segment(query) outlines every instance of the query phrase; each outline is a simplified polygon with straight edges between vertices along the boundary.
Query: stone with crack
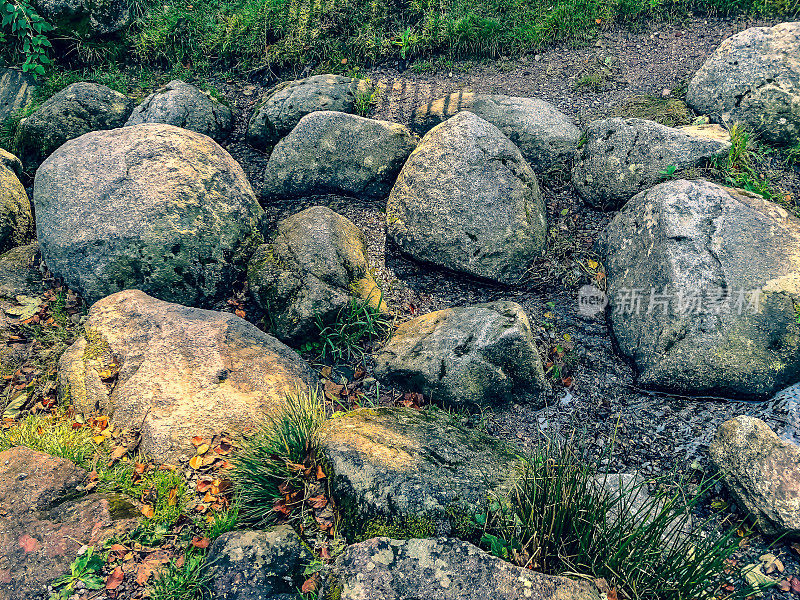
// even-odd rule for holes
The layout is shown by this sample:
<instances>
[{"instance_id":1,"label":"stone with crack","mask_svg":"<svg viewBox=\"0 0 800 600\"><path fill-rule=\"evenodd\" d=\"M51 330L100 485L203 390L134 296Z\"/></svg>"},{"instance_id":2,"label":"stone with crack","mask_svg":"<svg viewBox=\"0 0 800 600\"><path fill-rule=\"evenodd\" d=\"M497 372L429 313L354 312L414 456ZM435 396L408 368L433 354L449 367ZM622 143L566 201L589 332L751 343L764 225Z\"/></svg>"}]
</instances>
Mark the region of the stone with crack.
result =
<instances>
[{"instance_id":1,"label":"stone with crack","mask_svg":"<svg viewBox=\"0 0 800 600\"><path fill-rule=\"evenodd\" d=\"M256 426L270 416L275 416L285 404L287 395L316 391L317 380L311 367L291 349L246 321L230 313L196 309L157 300L136 289L114 294L93 304L85 324L85 333L62 356L59 363L59 383L62 397L68 397L77 411L88 416L97 412L111 416L114 423L123 429L141 428L141 451L162 460L171 460L193 450L191 437L198 435L208 439L222 432L234 434Z\"/></svg>"},{"instance_id":2,"label":"stone with crack","mask_svg":"<svg viewBox=\"0 0 800 600\"><path fill-rule=\"evenodd\" d=\"M608 226L597 242L607 271L610 325L620 351L636 365L638 385L683 394L706 394L763 400L800 378L800 221L779 206L756 195L703 181L678 180L661 184L632 198Z\"/></svg>"}]
</instances>

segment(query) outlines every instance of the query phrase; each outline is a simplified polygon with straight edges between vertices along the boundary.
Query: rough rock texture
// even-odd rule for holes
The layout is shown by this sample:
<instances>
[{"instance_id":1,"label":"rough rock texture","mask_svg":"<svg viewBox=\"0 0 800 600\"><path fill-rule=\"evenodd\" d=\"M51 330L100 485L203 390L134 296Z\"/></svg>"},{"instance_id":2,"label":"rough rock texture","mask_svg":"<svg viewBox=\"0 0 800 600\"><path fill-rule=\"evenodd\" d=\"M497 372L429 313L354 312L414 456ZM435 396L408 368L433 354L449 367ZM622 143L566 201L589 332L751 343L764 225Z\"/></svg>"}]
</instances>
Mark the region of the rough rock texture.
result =
<instances>
[{"instance_id":1,"label":"rough rock texture","mask_svg":"<svg viewBox=\"0 0 800 600\"><path fill-rule=\"evenodd\" d=\"M406 253L417 259L475 276L505 283L515 283L522 277L531 261L544 251L546 240L546 213L535 175L514 144L495 126L469 112L462 112L430 130L403 168L391 192L387 206L387 235Z\"/></svg>"},{"instance_id":2,"label":"rough rock texture","mask_svg":"<svg viewBox=\"0 0 800 600\"><path fill-rule=\"evenodd\" d=\"M5 167L11 170L14 174L18 176L22 175L23 169L22 163L18 157L11 153L1 148L0 149L0 167Z\"/></svg>"},{"instance_id":3,"label":"rough rock texture","mask_svg":"<svg viewBox=\"0 0 800 600\"><path fill-rule=\"evenodd\" d=\"M417 108L412 119L411 128L422 134L461 111L471 112L494 125L515 143L534 171L543 172L553 168L567 168L572 160L580 138L580 131L569 118L548 102L538 99L496 95L483 95L460 91Z\"/></svg>"},{"instance_id":4,"label":"rough rock texture","mask_svg":"<svg viewBox=\"0 0 800 600\"><path fill-rule=\"evenodd\" d=\"M134 106L134 102L129 98L103 85L85 82L78 82L68 86L47 100L34 112L20 122L17 141L17 147L20 157L27 168L33 169L64 143L91 131L111 129L123 126Z\"/></svg>"},{"instance_id":5,"label":"rough rock texture","mask_svg":"<svg viewBox=\"0 0 800 600\"><path fill-rule=\"evenodd\" d=\"M745 511L753 515L760 529L768 535L779 535L788 534L794 537L800 535L800 446L781 439L760 419L744 416L740 416L722 423L709 447L711 461L723 474L724 481L730 492Z\"/></svg>"},{"instance_id":6,"label":"rough rock texture","mask_svg":"<svg viewBox=\"0 0 800 600\"><path fill-rule=\"evenodd\" d=\"M671 128L652 121L629 118L614 118L590 122L585 135L585 141L577 155L572 173L572 182L579 194L588 205L604 210L616 210L634 195L655 185L669 176L676 177L689 174L689 170L704 166L711 158L728 153L730 142L706 137L701 130Z\"/></svg>"},{"instance_id":7,"label":"rough rock texture","mask_svg":"<svg viewBox=\"0 0 800 600\"><path fill-rule=\"evenodd\" d=\"M0 163L0 253L30 241L34 229L34 225L30 202L25 189L13 171Z\"/></svg>"},{"instance_id":8,"label":"rough rock texture","mask_svg":"<svg viewBox=\"0 0 800 600\"><path fill-rule=\"evenodd\" d=\"M82 544L99 546L110 537L122 534L136 526L139 511L122 497L95 493L81 497L80 487L85 481L87 472L68 460L51 456L22 447L16 447L0 453L0 487L3 491L0 503L0 600L45 600L49 597L47 586L50 581L68 570Z\"/></svg>"},{"instance_id":9,"label":"rough rock texture","mask_svg":"<svg viewBox=\"0 0 800 600\"><path fill-rule=\"evenodd\" d=\"M263 531L234 531L224 534L215 540L210 549L208 559L211 566L211 590L215 600L263 600L274 599L276 594L292 593L299 589L305 579L303 572L305 568L314 558L306 548L293 528L288 525L282 525Z\"/></svg>"},{"instance_id":10,"label":"rough rock texture","mask_svg":"<svg viewBox=\"0 0 800 600\"><path fill-rule=\"evenodd\" d=\"M177 80L173 80L146 98L133 111L125 124L127 126L145 123L165 123L200 133L219 141L227 137L232 127L232 112L228 107L193 85Z\"/></svg>"},{"instance_id":11,"label":"rough rock texture","mask_svg":"<svg viewBox=\"0 0 800 600\"><path fill-rule=\"evenodd\" d=\"M448 538L396 540L380 537L349 546L336 560L333 571L338 581L330 586L341 591L341 600L481 600L488 598L495 600L600 600L595 586L586 581L575 581L562 577L546 575L505 562L464 541Z\"/></svg>"},{"instance_id":12,"label":"rough rock texture","mask_svg":"<svg viewBox=\"0 0 800 600\"><path fill-rule=\"evenodd\" d=\"M305 115L317 111L335 111L347 113L354 112L358 95L368 95L371 91L368 81L328 74L324 74L285 83L278 86L255 112L248 126L247 139L250 144L257 148L265 149L273 145L290 132Z\"/></svg>"},{"instance_id":13,"label":"rough rock texture","mask_svg":"<svg viewBox=\"0 0 800 600\"><path fill-rule=\"evenodd\" d=\"M6 68L0 68L0 123L4 122L22 110L26 108L32 99L33 93L36 88L35 83L31 77L16 69Z\"/></svg>"},{"instance_id":14,"label":"rough rock texture","mask_svg":"<svg viewBox=\"0 0 800 600\"><path fill-rule=\"evenodd\" d=\"M129 290L112 295L94 304L85 323L86 333L66 351L59 363L59 380L62 396L68 394L77 411L88 415L99 409L121 427L142 427L141 451L158 458L172 458L191 446L191 438L196 435L208 438L219 432L236 433L252 427L283 406L287 394L307 392L316 382L314 372L293 350L234 314L190 308L157 300L137 290Z\"/></svg>"},{"instance_id":15,"label":"rough rock texture","mask_svg":"<svg viewBox=\"0 0 800 600\"><path fill-rule=\"evenodd\" d=\"M386 197L400 169L416 145L416 138L405 126L395 123L369 119L340 112L321 111L305 115L293 130L274 147L265 171L263 195L269 198L302 196L325 193L337 193L351 196Z\"/></svg>"},{"instance_id":16,"label":"rough rock texture","mask_svg":"<svg viewBox=\"0 0 800 600\"><path fill-rule=\"evenodd\" d=\"M418 391L431 398L434 403L455 406L473 405L484 406L516 400L520 402L547 389L542 365L527 317L519 304L506 300L493 303L439 310L401 324L375 358L375 376L389 384Z\"/></svg>"},{"instance_id":17,"label":"rough rock texture","mask_svg":"<svg viewBox=\"0 0 800 600\"><path fill-rule=\"evenodd\" d=\"M755 130L760 137L771 142L788 145L800 142L800 22L780 24L770 28L762 27L750 28L725 40L706 61L689 83L686 101L698 113L710 115L725 123L742 122Z\"/></svg>"},{"instance_id":18,"label":"rough rock texture","mask_svg":"<svg viewBox=\"0 0 800 600\"><path fill-rule=\"evenodd\" d=\"M51 271L90 302L126 288L138 288L158 298L190 305L209 305L214 301L229 297L233 285L245 276L246 260L263 240L257 226L263 212L241 167L227 152L206 136L165 124L145 124L108 131L89 133L64 145L39 167L34 188L37 233L45 262Z\"/></svg>"},{"instance_id":19,"label":"rough rock texture","mask_svg":"<svg viewBox=\"0 0 800 600\"><path fill-rule=\"evenodd\" d=\"M39 246L35 242L30 244L14 248L0 255L0 298L12 298L18 295L38 295L44 291L41 273L38 267L38 260Z\"/></svg>"},{"instance_id":20,"label":"rough rock texture","mask_svg":"<svg viewBox=\"0 0 800 600\"><path fill-rule=\"evenodd\" d=\"M697 393L763 399L800 379L800 324L796 321L800 302L800 222L777 205L747 192L734 190L703 181L676 180L659 185L634 197L611 222L598 241L607 273L611 328L621 352L633 360L637 369L639 385L684 393Z\"/></svg>"},{"instance_id":21,"label":"rough rock texture","mask_svg":"<svg viewBox=\"0 0 800 600\"><path fill-rule=\"evenodd\" d=\"M383 304L380 290L369 273L363 234L352 222L325 207L316 206L302 211L283 220L277 224L275 236L271 243L260 246L249 263L248 272L249 287L257 304L268 312L275 336L289 343L299 343L319 333L317 317L326 325L334 322L342 310L348 307L354 297L367 300L375 307Z\"/></svg>"},{"instance_id":22,"label":"rough rock texture","mask_svg":"<svg viewBox=\"0 0 800 600\"><path fill-rule=\"evenodd\" d=\"M449 534L452 529L450 510L468 509L473 514L494 494L507 493L515 481L520 462L516 454L502 442L479 431L463 427L455 416L436 409L423 411L404 408L359 409L327 421L320 432L320 449L326 463L331 467L330 484L343 515L345 527L356 537L373 529L371 522L381 524L391 521L404 527L410 520L420 527L430 526L430 534Z\"/></svg>"},{"instance_id":23,"label":"rough rock texture","mask_svg":"<svg viewBox=\"0 0 800 600\"><path fill-rule=\"evenodd\" d=\"M102 36L120 31L130 23L130 10L128 0L105 0L101 1L91 0L31 0L31 4L43 18L55 25L62 34L76 35L81 38Z\"/></svg>"}]
</instances>

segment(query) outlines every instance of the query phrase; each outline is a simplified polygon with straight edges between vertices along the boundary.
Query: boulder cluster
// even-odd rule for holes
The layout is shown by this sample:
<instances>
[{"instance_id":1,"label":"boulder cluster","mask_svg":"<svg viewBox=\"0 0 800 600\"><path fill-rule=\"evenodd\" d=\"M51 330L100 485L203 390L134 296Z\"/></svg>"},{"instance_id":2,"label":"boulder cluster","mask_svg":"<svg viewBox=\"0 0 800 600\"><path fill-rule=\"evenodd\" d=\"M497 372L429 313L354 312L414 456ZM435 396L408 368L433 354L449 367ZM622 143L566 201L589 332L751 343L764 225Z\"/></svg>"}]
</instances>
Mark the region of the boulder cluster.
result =
<instances>
[{"instance_id":1,"label":"boulder cluster","mask_svg":"<svg viewBox=\"0 0 800 600\"><path fill-rule=\"evenodd\" d=\"M142 450L161 460L179 460L192 436L241 431L280 411L288 396L318 390L318 376L293 349L310 340L355 300L390 313L372 273L364 235L352 221L328 208L314 205L267 228L260 202L332 194L362 199L385 209L387 240L410 259L506 288L523 282L534 260L548 254L548 219L539 180L553 171L568 172L575 190L589 208L616 212L596 242L607 279L607 318L619 352L632 361L642 388L761 400L800 380L800 220L779 206L751 193L699 178L709 163L727 155L732 145L724 128L740 121L774 144L800 144L800 22L750 29L726 40L693 77L686 100L717 126L672 128L648 120L616 118L590 122L582 133L570 118L542 100L456 92L417 109L409 126L355 115L369 83L328 74L282 84L273 89L249 121L247 141L268 154L260 199L240 166L223 147L234 123L232 108L189 83L172 81L139 103L100 84L75 82L46 101L19 123L16 153L0 152L0 298L36 292L36 260L91 304L83 335L61 356L59 389L81 415L106 414L121 426L141 429ZM320 452L330 467L332 492L348 500L341 513L356 528L372 518L405 521L424 508L431 529L426 540L371 539L349 547L336 562L340 598L477 598L483 581L500 598L593 598L589 585L513 567L453 537L452 510L461 503L475 506L511 487L519 456L496 439L463 427L444 410L385 409L360 411L328 421L320 433ZM458 408L522 402L543 403L549 388L529 320L519 303L504 301L450 308L409 319L376 351L374 375L383 383L424 393L434 404ZM741 418L723 424L710 450L731 491L768 534L799 532L800 449L756 420ZM231 532L213 545L219 598L256 598L236 592L243 585L266 598L281 598L299 584L286 573L310 558L295 532L284 527L265 532ZM235 314L217 310L246 284L252 300L269 317L270 335ZM79 4L94 29L114 32L129 16L125 6ZM0 111L27 103L27 80L2 71ZM92 537L109 528L108 499L90 496L74 506L99 518ZM22 456L0 454L0 479L15 481ZM73 518L54 514L30 523L31 531L44 531L55 518L73 526ZM34 171L32 204L19 178ZM62 552L40 549L60 569ZM25 506L46 502L33 494ZM58 485L69 486L69 468Z\"/></svg>"}]
</instances>

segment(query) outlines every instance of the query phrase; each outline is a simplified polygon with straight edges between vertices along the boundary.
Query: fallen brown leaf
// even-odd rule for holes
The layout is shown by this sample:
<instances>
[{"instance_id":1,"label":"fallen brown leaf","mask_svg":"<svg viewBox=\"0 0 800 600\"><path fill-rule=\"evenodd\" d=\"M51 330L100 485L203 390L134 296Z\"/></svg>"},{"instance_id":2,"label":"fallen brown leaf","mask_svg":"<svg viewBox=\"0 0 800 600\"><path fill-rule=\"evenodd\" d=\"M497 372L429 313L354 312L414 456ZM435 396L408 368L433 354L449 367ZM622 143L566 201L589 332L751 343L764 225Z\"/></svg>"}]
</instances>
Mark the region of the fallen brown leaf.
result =
<instances>
[{"instance_id":1,"label":"fallen brown leaf","mask_svg":"<svg viewBox=\"0 0 800 600\"><path fill-rule=\"evenodd\" d=\"M124 573L121 567L117 566L114 570L108 577L105 584L105 589L110 590L114 590L119 587L124 579Z\"/></svg>"}]
</instances>

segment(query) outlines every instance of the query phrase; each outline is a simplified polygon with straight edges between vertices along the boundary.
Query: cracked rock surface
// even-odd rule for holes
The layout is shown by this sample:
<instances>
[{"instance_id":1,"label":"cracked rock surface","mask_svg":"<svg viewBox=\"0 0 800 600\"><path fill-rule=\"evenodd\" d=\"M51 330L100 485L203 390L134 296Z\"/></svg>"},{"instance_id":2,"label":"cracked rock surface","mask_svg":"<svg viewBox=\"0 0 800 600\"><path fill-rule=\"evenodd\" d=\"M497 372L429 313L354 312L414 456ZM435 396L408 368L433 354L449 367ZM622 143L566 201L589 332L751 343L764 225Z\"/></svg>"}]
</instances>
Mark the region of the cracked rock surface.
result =
<instances>
[{"instance_id":1,"label":"cracked rock surface","mask_svg":"<svg viewBox=\"0 0 800 600\"><path fill-rule=\"evenodd\" d=\"M142 428L141 450L161 460L174 459L182 452L194 453L190 440L195 434L208 438L222 432L233 434L252 427L285 405L286 395L307 392L317 384L310 366L291 349L246 321L230 313L197 309L159 301L137 290L128 290L107 297L93 305L85 325L85 334L66 351L59 362L59 380L63 394L68 394L76 410L88 416L99 410L121 426Z\"/></svg>"},{"instance_id":2,"label":"cracked rock surface","mask_svg":"<svg viewBox=\"0 0 800 600\"><path fill-rule=\"evenodd\" d=\"M391 192L387 206L387 234L402 252L416 259L482 278L508 284L518 282L534 259L541 255L545 247L547 228L545 208L535 174L513 142L496 127L473 113L462 111L429 131L404 166Z\"/></svg>"},{"instance_id":3,"label":"cracked rock surface","mask_svg":"<svg viewBox=\"0 0 800 600\"><path fill-rule=\"evenodd\" d=\"M800 325L796 319L800 308L800 220L759 196L704 181L677 180L661 184L634 197L609 224L597 242L607 269L610 325L619 350L635 364L639 385L687 394L719 393L746 399L763 399L800 379Z\"/></svg>"},{"instance_id":4,"label":"cracked rock surface","mask_svg":"<svg viewBox=\"0 0 800 600\"><path fill-rule=\"evenodd\" d=\"M704 166L713 157L727 154L731 142L706 136L714 135L701 128L671 128L652 121L632 118L613 118L591 122L584 135L584 143L577 152L572 175L572 182L581 198L590 206L604 210L618 209L634 195L670 177L688 175L690 170Z\"/></svg>"},{"instance_id":5,"label":"cracked rock surface","mask_svg":"<svg viewBox=\"0 0 800 600\"><path fill-rule=\"evenodd\" d=\"M232 127L232 110L195 86L179 80L173 80L152 94L146 97L143 102L134 109L125 125L129 126L144 123L165 123L206 135L219 142L229 134Z\"/></svg>"},{"instance_id":6,"label":"cracked rock surface","mask_svg":"<svg viewBox=\"0 0 800 600\"><path fill-rule=\"evenodd\" d=\"M563 577L546 575L505 562L464 541L450 538L398 540L380 537L349 546L336 561L333 572L339 580L331 586L341 591L341 600L401 600L411 598L418 600L481 600L489 596L494 600L598 600L599 596L594 585L587 581L577 581Z\"/></svg>"},{"instance_id":7,"label":"cracked rock surface","mask_svg":"<svg viewBox=\"0 0 800 600\"><path fill-rule=\"evenodd\" d=\"M247 259L263 240L258 227L263 212L242 169L228 153L207 136L165 124L144 124L107 131L91 132L65 144L40 166L33 186L37 235L47 267L90 303L115 292L130 288L138 288L160 299L195 306L208 306L218 299L228 298L235 283L244 279Z\"/></svg>"},{"instance_id":8,"label":"cracked rock surface","mask_svg":"<svg viewBox=\"0 0 800 600\"><path fill-rule=\"evenodd\" d=\"M467 307L457 307L433 312L406 322L399 326L375 358L375 375L390 385L411 387L447 406L484 406L513 401L524 402L543 393L547 386L542 365L526 314L519 304L507 300Z\"/></svg>"},{"instance_id":9,"label":"cracked rock surface","mask_svg":"<svg viewBox=\"0 0 800 600\"><path fill-rule=\"evenodd\" d=\"M789 22L770 27L756 27L747 29L723 41L697 72L690 82L687 93L687 103L698 113L712 115L725 124L741 122L754 129L758 136L773 143L789 145L800 142L800 22Z\"/></svg>"}]
</instances>

